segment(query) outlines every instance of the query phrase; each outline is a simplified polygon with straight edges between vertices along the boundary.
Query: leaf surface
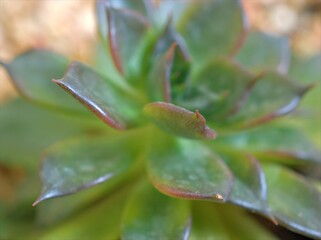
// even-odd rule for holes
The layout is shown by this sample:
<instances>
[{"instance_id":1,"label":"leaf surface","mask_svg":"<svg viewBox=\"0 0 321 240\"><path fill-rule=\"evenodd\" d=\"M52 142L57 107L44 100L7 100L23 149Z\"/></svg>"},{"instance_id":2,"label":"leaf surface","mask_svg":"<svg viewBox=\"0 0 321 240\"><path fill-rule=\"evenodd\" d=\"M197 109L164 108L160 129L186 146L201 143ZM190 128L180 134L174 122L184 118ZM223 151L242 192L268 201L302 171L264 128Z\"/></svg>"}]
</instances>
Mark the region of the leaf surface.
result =
<instances>
[{"instance_id":1,"label":"leaf surface","mask_svg":"<svg viewBox=\"0 0 321 240\"><path fill-rule=\"evenodd\" d=\"M68 60L64 57L56 53L45 50L30 50L15 58L14 60L5 66L16 88L22 96L31 101L40 105L69 113L83 114L87 114L87 110L70 96L63 91L52 82L52 78L57 78L62 77L68 65Z\"/></svg>"},{"instance_id":2,"label":"leaf surface","mask_svg":"<svg viewBox=\"0 0 321 240\"><path fill-rule=\"evenodd\" d=\"M41 177L43 186L41 195L34 204L34 205L46 199L65 195L77 192L81 190L106 181L127 171L134 163L137 158L137 152L139 148L139 144L134 142L135 136L135 132L129 132L106 137L86 138L58 144L48 149L44 155L41 168Z\"/></svg>"},{"instance_id":3,"label":"leaf surface","mask_svg":"<svg viewBox=\"0 0 321 240\"><path fill-rule=\"evenodd\" d=\"M121 216L125 201L128 196L128 187L115 193L111 196L97 203L76 216L65 221L51 229L48 230L39 235L39 239L47 240L60 239L76 240L83 239L95 239L100 240L111 239L115 239L119 236L120 232L119 227Z\"/></svg>"},{"instance_id":4,"label":"leaf surface","mask_svg":"<svg viewBox=\"0 0 321 240\"><path fill-rule=\"evenodd\" d=\"M149 24L147 19L142 15L138 12L129 9L121 8L115 8L107 4L106 8L107 12L108 28L108 34L110 50L115 65L119 72L127 75L131 65L135 65L135 59L133 57L137 51L138 47L142 41L143 36L146 34Z\"/></svg>"},{"instance_id":5,"label":"leaf surface","mask_svg":"<svg viewBox=\"0 0 321 240\"><path fill-rule=\"evenodd\" d=\"M210 62L201 69L197 75L193 77L193 82L188 87L182 98L177 100L178 104L188 108L199 109L204 114L205 118L212 121L218 125L224 125L224 118L240 110L243 103L257 79L258 78L238 66L230 60L221 58Z\"/></svg>"},{"instance_id":6,"label":"leaf surface","mask_svg":"<svg viewBox=\"0 0 321 240\"><path fill-rule=\"evenodd\" d=\"M245 127L250 127L268 122L278 117L286 115L295 109L299 104L303 96L311 86L304 86L281 75L273 72L268 72L256 82L248 97L240 110L227 119L227 124L235 124L242 128Z\"/></svg>"},{"instance_id":7,"label":"leaf surface","mask_svg":"<svg viewBox=\"0 0 321 240\"><path fill-rule=\"evenodd\" d=\"M83 134L87 134L91 132L101 132L104 125L94 119L75 118L70 116L56 114L45 109L40 108L22 100L23 99L17 99L0 106L0 162L6 166L19 166L29 170L35 171L41 153L43 149L56 142L69 137L77 136Z\"/></svg>"},{"instance_id":8,"label":"leaf surface","mask_svg":"<svg viewBox=\"0 0 321 240\"><path fill-rule=\"evenodd\" d=\"M208 60L221 55L225 55L232 52L242 37L243 33L243 19L241 6L239 1L231 0L219 1L204 0L200 1L190 1L188 7L182 15L177 24L177 28L179 32L183 37L191 54L194 64L201 65ZM219 22L221 24L212 24Z\"/></svg>"},{"instance_id":9,"label":"leaf surface","mask_svg":"<svg viewBox=\"0 0 321 240\"><path fill-rule=\"evenodd\" d=\"M199 143L190 140L165 138L163 140L157 135L154 136L159 139L154 141L151 150L148 156L148 171L149 177L154 186L162 192L170 196L188 199L199 199L223 202L228 199L231 191L233 178L231 173L224 163L224 162L208 151L208 149Z\"/></svg>"},{"instance_id":10,"label":"leaf surface","mask_svg":"<svg viewBox=\"0 0 321 240\"><path fill-rule=\"evenodd\" d=\"M263 240L276 240L276 238L253 219L250 218L245 211L241 209L231 205L225 205L213 204L205 202L194 202L193 215L193 222L189 240L197 240L201 239L214 240L218 239L223 240L237 239L256 240L258 239Z\"/></svg>"},{"instance_id":11,"label":"leaf surface","mask_svg":"<svg viewBox=\"0 0 321 240\"><path fill-rule=\"evenodd\" d=\"M248 130L224 136L222 136L215 141L214 147L223 147L233 148L233 151L247 152L255 155L261 159L270 159L281 158L293 160L295 159L305 161L311 160L317 162L321 162L320 152L308 138L308 137L297 128L289 126L285 126L280 124L274 124L272 125L262 126L258 128Z\"/></svg>"},{"instance_id":12,"label":"leaf surface","mask_svg":"<svg viewBox=\"0 0 321 240\"><path fill-rule=\"evenodd\" d=\"M100 118L105 123L116 129L123 129L128 128L137 123L140 106L131 96L128 96L128 92L124 92L119 88L115 86L110 82L107 81L97 73L84 64L75 61L69 68L64 77L59 80L55 80L56 83L72 95Z\"/></svg>"},{"instance_id":13,"label":"leaf surface","mask_svg":"<svg viewBox=\"0 0 321 240\"><path fill-rule=\"evenodd\" d=\"M266 175L268 187L268 205L272 214L276 218L279 223L296 232L315 238L321 238L321 196L319 191L315 188L313 184L301 176L283 167L275 165L267 165L262 167Z\"/></svg>"},{"instance_id":14,"label":"leaf surface","mask_svg":"<svg viewBox=\"0 0 321 240\"><path fill-rule=\"evenodd\" d=\"M122 223L122 239L129 240L133 240L138 239L142 240L157 239L185 239L189 232L190 224L191 224L189 203L186 201L176 199L168 197L160 193L147 182L143 182L136 191L133 192L126 205Z\"/></svg>"},{"instance_id":15,"label":"leaf surface","mask_svg":"<svg viewBox=\"0 0 321 240\"><path fill-rule=\"evenodd\" d=\"M143 110L145 114L149 117L151 121L164 131L183 137L189 138L208 139L215 139L216 135L215 131L211 129L206 125L206 121L204 117L197 111L194 113L189 111L185 109L169 103L161 102L156 102L145 105Z\"/></svg>"},{"instance_id":16,"label":"leaf surface","mask_svg":"<svg viewBox=\"0 0 321 240\"><path fill-rule=\"evenodd\" d=\"M253 31L248 34L244 44L240 50L237 54L235 58L240 64L245 66L250 69L255 71L270 70L276 70L281 73L287 73L289 67L290 57L290 53L288 39L285 37L278 37L274 36L261 32L255 32Z\"/></svg>"},{"instance_id":17,"label":"leaf surface","mask_svg":"<svg viewBox=\"0 0 321 240\"><path fill-rule=\"evenodd\" d=\"M217 152L221 158L225 163L233 175L233 185L231 193L228 201L232 203L246 208L256 212L261 212L269 216L267 208L267 188L264 174L258 161L254 157L250 155L228 152L229 151L223 152Z\"/></svg>"}]
</instances>

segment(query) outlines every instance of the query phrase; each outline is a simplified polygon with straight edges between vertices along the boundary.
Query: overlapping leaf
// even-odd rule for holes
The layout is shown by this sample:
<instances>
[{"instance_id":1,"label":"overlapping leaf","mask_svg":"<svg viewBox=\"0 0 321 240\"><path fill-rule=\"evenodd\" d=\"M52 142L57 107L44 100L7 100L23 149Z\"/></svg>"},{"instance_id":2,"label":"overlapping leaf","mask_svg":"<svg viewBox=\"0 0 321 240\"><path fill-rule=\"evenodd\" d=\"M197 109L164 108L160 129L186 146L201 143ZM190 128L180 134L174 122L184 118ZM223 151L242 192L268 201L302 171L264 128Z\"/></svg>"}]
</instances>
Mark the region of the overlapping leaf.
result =
<instances>
[{"instance_id":1,"label":"overlapping leaf","mask_svg":"<svg viewBox=\"0 0 321 240\"><path fill-rule=\"evenodd\" d=\"M191 222L189 203L186 201L179 200L165 196L152 187L149 183L143 182L136 191L134 191L126 206L122 222L122 239L128 240L143 239L149 240L150 239L180 239L184 240L188 235Z\"/></svg>"},{"instance_id":2,"label":"overlapping leaf","mask_svg":"<svg viewBox=\"0 0 321 240\"><path fill-rule=\"evenodd\" d=\"M162 91L162 96L166 95L165 99L169 100L177 96L182 94L186 87L186 83L190 72L190 61L187 52L184 48L183 44L171 25L171 18L165 26L161 34L154 47L153 57L154 66L149 78L149 89L152 94L157 88L153 85L159 85L160 82L169 86L166 88L167 92ZM164 100L164 97L158 99L152 98L152 100L157 101Z\"/></svg>"},{"instance_id":3,"label":"overlapping leaf","mask_svg":"<svg viewBox=\"0 0 321 240\"><path fill-rule=\"evenodd\" d=\"M57 145L49 149L45 154L42 162L41 175L43 186L41 195L35 203L36 204L41 201L46 199L65 195L73 193L100 183L106 181L111 178L121 174L130 169L137 158L137 152L139 148L139 143L135 142L134 133L130 132L110 136L109 138L105 136L103 137L81 139Z\"/></svg>"},{"instance_id":4,"label":"overlapping leaf","mask_svg":"<svg viewBox=\"0 0 321 240\"><path fill-rule=\"evenodd\" d=\"M185 40L189 50L193 59L193 63L200 66L208 60L223 54L226 55L232 52L242 37L243 29L243 19L241 6L239 1L235 0L216 1L208 0L202 0L200 4L199 1L190 1L187 8L178 22L177 27L178 30ZM218 22L221 24L214 24Z\"/></svg>"},{"instance_id":5,"label":"overlapping leaf","mask_svg":"<svg viewBox=\"0 0 321 240\"><path fill-rule=\"evenodd\" d=\"M222 151L218 153L221 158L229 168L233 175L233 185L231 193L229 197L228 201L234 204L244 207L253 211L260 212L269 216L266 203L267 191L266 183L264 174L259 163L253 156L244 154L227 152Z\"/></svg>"},{"instance_id":6,"label":"overlapping leaf","mask_svg":"<svg viewBox=\"0 0 321 240\"><path fill-rule=\"evenodd\" d=\"M303 86L279 74L272 72L268 72L256 82L248 98L243 105L241 110L232 115L226 120L230 124L236 124L242 127L249 127L267 122L279 117L287 114L294 110L299 104L302 97L310 87L308 86Z\"/></svg>"},{"instance_id":7,"label":"overlapping leaf","mask_svg":"<svg viewBox=\"0 0 321 240\"><path fill-rule=\"evenodd\" d=\"M256 77L243 69L239 67L229 60L225 59L218 59L211 62L204 67L196 77L195 75L193 81L182 97L177 99L178 104L190 109L198 109L204 114L205 118L212 121L218 125L224 124L223 120L229 115L242 109L242 104L250 92L250 91L257 79Z\"/></svg>"},{"instance_id":8,"label":"overlapping leaf","mask_svg":"<svg viewBox=\"0 0 321 240\"><path fill-rule=\"evenodd\" d=\"M18 56L11 63L4 65L9 74L16 88L22 96L35 103L48 107L63 111L68 113L87 114L87 110L70 96L57 87L52 81L53 78L57 78L62 77L68 64L68 60L64 57L56 53L46 50L30 50Z\"/></svg>"},{"instance_id":9,"label":"overlapping leaf","mask_svg":"<svg viewBox=\"0 0 321 240\"><path fill-rule=\"evenodd\" d=\"M149 24L147 19L142 15L138 12L129 9L121 8L119 9L112 6L113 0L110 4L106 4L107 17L108 25L108 34L110 49L114 63L120 73L124 74L128 74L130 66L135 66L134 54L137 50L138 46L141 44L143 36L146 34Z\"/></svg>"},{"instance_id":10,"label":"overlapping leaf","mask_svg":"<svg viewBox=\"0 0 321 240\"><path fill-rule=\"evenodd\" d=\"M296 163L293 159L299 160L321 162L320 151L314 145L299 129L289 126L283 126L279 124L273 124L275 125L264 126L257 128L224 136L222 136L216 140L213 146L219 148L229 146L226 150L239 152L238 151L251 153L256 155L261 159L268 159L283 160L286 164Z\"/></svg>"},{"instance_id":11,"label":"overlapping leaf","mask_svg":"<svg viewBox=\"0 0 321 240\"><path fill-rule=\"evenodd\" d=\"M226 201L231 193L233 177L226 165L218 158L207 150L204 146L197 142L189 140L182 140L167 138L162 139L158 136L154 136L159 140L154 140L151 150L148 156L148 173L151 180L155 187L167 195L188 199L201 199L215 201Z\"/></svg>"},{"instance_id":12,"label":"overlapping leaf","mask_svg":"<svg viewBox=\"0 0 321 240\"><path fill-rule=\"evenodd\" d=\"M131 96L127 95L131 93L122 91L121 89L115 86L110 82L107 81L97 73L84 64L75 61L69 68L67 72L63 78L59 80L55 80L55 82L72 95L94 113L103 121L107 124L116 129L124 129L135 125L139 120L138 118L140 106Z\"/></svg>"},{"instance_id":13,"label":"overlapping leaf","mask_svg":"<svg viewBox=\"0 0 321 240\"><path fill-rule=\"evenodd\" d=\"M321 194L317 190L312 183L293 172L277 165L267 165L262 167L266 175L268 190L268 205L271 212L280 223L295 231L314 238L321 238Z\"/></svg>"}]
</instances>

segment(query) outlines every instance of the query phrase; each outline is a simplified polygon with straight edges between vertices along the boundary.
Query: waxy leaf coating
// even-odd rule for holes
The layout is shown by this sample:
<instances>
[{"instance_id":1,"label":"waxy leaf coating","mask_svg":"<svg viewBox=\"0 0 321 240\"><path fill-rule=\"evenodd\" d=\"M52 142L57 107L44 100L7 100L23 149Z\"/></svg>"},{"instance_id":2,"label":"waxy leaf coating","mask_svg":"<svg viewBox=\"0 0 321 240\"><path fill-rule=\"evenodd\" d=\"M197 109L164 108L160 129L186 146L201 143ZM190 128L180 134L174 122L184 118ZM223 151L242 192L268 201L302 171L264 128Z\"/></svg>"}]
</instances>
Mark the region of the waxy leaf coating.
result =
<instances>
[{"instance_id":1,"label":"waxy leaf coating","mask_svg":"<svg viewBox=\"0 0 321 240\"><path fill-rule=\"evenodd\" d=\"M213 139L216 137L215 131L211 129L206 125L206 121L204 117L197 111L194 113L187 110L181 107L176 106L172 104L163 102L156 102L148 104L144 107L144 112L151 120L154 123L160 128L165 131L180 136L188 138Z\"/></svg>"}]
</instances>

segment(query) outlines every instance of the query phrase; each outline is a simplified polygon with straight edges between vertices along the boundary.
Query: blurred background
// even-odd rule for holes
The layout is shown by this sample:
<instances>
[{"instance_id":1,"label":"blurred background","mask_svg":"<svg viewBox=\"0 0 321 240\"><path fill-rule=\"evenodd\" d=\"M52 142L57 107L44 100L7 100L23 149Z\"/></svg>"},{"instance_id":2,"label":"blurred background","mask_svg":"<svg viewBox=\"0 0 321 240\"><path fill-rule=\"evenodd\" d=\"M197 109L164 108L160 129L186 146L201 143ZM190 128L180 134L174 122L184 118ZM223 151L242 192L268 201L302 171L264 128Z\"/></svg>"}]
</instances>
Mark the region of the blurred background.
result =
<instances>
[{"instance_id":1,"label":"blurred background","mask_svg":"<svg viewBox=\"0 0 321 240\"><path fill-rule=\"evenodd\" d=\"M77 59L86 62L90 62L96 37L95 18L94 19L95 0L0 0L0 59L7 61L11 60L14 56L33 47L46 47L68 56L72 59ZM291 39L291 43L294 50L305 58L321 51L321 0L243 0L244 6L248 14L251 27L255 28L278 35L288 35ZM0 69L0 103L15 95L14 89L9 82L3 69Z\"/></svg>"}]
</instances>

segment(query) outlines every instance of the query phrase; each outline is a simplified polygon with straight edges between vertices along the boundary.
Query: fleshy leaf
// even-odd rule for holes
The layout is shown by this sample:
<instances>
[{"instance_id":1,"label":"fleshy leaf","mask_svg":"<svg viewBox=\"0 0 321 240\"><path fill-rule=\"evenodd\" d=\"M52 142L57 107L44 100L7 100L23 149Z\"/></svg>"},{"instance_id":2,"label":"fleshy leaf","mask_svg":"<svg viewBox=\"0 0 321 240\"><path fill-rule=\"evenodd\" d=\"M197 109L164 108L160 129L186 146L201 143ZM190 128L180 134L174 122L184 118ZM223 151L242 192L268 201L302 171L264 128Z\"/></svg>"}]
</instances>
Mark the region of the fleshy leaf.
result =
<instances>
[{"instance_id":1,"label":"fleshy leaf","mask_svg":"<svg viewBox=\"0 0 321 240\"><path fill-rule=\"evenodd\" d=\"M275 237L253 219L243 210L234 206L230 205L225 205L213 204L205 202L194 202L193 215L193 222L189 240L209 239L219 239L226 240L231 239L258 240L256 239L265 240L277 240L277 238Z\"/></svg>"},{"instance_id":2,"label":"fleshy leaf","mask_svg":"<svg viewBox=\"0 0 321 240\"><path fill-rule=\"evenodd\" d=\"M106 6L108 22L108 34L110 49L114 63L119 72L123 74L128 74L129 69L131 65L135 65L133 57L135 52L137 52L138 47L142 41L143 36L146 34L149 25L147 20L144 16L139 13L129 9L119 9L113 8L110 4L108 0Z\"/></svg>"},{"instance_id":3,"label":"fleshy leaf","mask_svg":"<svg viewBox=\"0 0 321 240\"><path fill-rule=\"evenodd\" d=\"M321 103L320 99L321 93L321 81L320 74L321 56L321 52L309 58L301 58L298 56L294 56L291 63L289 74L290 76L299 81L306 84L313 84L314 86L304 98L302 101L299 112L296 116L297 124L300 128L304 127L305 132L309 133L311 137L313 137L318 146L321 147L321 124L320 126L321 118Z\"/></svg>"},{"instance_id":4,"label":"fleshy leaf","mask_svg":"<svg viewBox=\"0 0 321 240\"><path fill-rule=\"evenodd\" d=\"M178 104L188 108L199 109L204 114L205 118L212 121L217 124L224 124L224 118L240 110L243 103L257 79L258 78L238 66L229 60L220 58L207 64L193 79L193 81L182 98L177 100Z\"/></svg>"},{"instance_id":5,"label":"fleshy leaf","mask_svg":"<svg viewBox=\"0 0 321 240\"><path fill-rule=\"evenodd\" d=\"M156 102L145 105L143 111L151 120L154 123L160 128L165 131L180 136L188 138L213 139L216 137L215 131L211 129L206 125L206 121L204 117L197 111L194 113L183 108L174 105L169 103L161 102Z\"/></svg>"},{"instance_id":6,"label":"fleshy leaf","mask_svg":"<svg viewBox=\"0 0 321 240\"><path fill-rule=\"evenodd\" d=\"M128 93L123 91L104 79L97 73L84 64L75 61L69 68L67 72L63 78L59 80L55 80L56 83L72 95L94 113L103 121L107 124L116 129L123 129L133 126L138 120L138 116L140 107L138 103L128 95Z\"/></svg>"},{"instance_id":7,"label":"fleshy leaf","mask_svg":"<svg viewBox=\"0 0 321 240\"><path fill-rule=\"evenodd\" d=\"M241 49L236 56L236 60L240 62L243 65L253 70L258 71L267 70L265 69L273 70L277 70L281 73L287 73L289 65L290 57L288 38L284 37L278 37L274 36L261 32L251 32L247 37L244 44Z\"/></svg>"},{"instance_id":8,"label":"fleshy leaf","mask_svg":"<svg viewBox=\"0 0 321 240\"><path fill-rule=\"evenodd\" d=\"M160 58L159 62L156 63L155 66L152 71L149 78L148 85L149 92L151 96L149 97L154 101L163 101L170 102L171 98L170 93L171 92L170 85L170 77L173 59L174 57L175 45L172 45L164 55Z\"/></svg>"},{"instance_id":9,"label":"fleshy leaf","mask_svg":"<svg viewBox=\"0 0 321 240\"><path fill-rule=\"evenodd\" d=\"M53 228L49 229L39 236L39 239L47 240L60 239L76 240L83 239L115 239L120 235L119 226L121 220L121 216L125 201L128 196L128 188L124 188L110 196L109 198L103 199L90 207L86 208L86 210L65 221L61 224L57 225Z\"/></svg>"},{"instance_id":10,"label":"fleshy leaf","mask_svg":"<svg viewBox=\"0 0 321 240\"><path fill-rule=\"evenodd\" d=\"M112 7L118 9L129 9L139 13L144 16L146 14L145 3L147 1L141 0L107 0Z\"/></svg>"},{"instance_id":11,"label":"fleshy leaf","mask_svg":"<svg viewBox=\"0 0 321 240\"><path fill-rule=\"evenodd\" d=\"M134 142L135 136L134 132L123 133L108 137L86 138L58 144L50 148L45 152L42 163L41 172L41 178L43 183L43 187L41 195L35 203L36 204L46 199L70 194L103 182L111 178L121 174L128 170L133 164L137 157L137 152L139 148L139 144Z\"/></svg>"},{"instance_id":12,"label":"fleshy leaf","mask_svg":"<svg viewBox=\"0 0 321 240\"><path fill-rule=\"evenodd\" d=\"M233 178L230 171L222 161L214 155L205 147L199 143L194 141L181 139L162 138L155 136L156 138L152 144L151 150L148 156L148 174L154 186L162 192L170 196L188 199L199 199L223 202L228 199L231 191Z\"/></svg>"},{"instance_id":13,"label":"fleshy leaf","mask_svg":"<svg viewBox=\"0 0 321 240\"><path fill-rule=\"evenodd\" d=\"M61 77L64 73L68 65L68 60L64 57L56 53L45 50L30 50L20 55L8 64L4 64L5 68L8 72L17 90L22 96L31 101L40 105L69 113L86 114L87 112L85 108L71 97L54 84L51 80L56 77Z\"/></svg>"},{"instance_id":14,"label":"fleshy leaf","mask_svg":"<svg viewBox=\"0 0 321 240\"><path fill-rule=\"evenodd\" d=\"M321 162L321 153L305 135L298 129L294 127L278 125L274 124L274 125L263 126L259 128L252 129L245 131L239 132L218 138L213 146L219 148L229 146L228 151L232 147L234 151L249 152L255 155L261 159L286 159L291 160L295 159L300 160L311 160L317 162Z\"/></svg>"},{"instance_id":15,"label":"fleshy leaf","mask_svg":"<svg viewBox=\"0 0 321 240\"><path fill-rule=\"evenodd\" d=\"M124 214L122 224L122 239L127 240L134 240L138 239L142 240L157 239L180 239L184 240L188 235L191 222L190 215L189 202L168 197L160 193L146 182L143 182L139 187L132 195L127 203Z\"/></svg>"},{"instance_id":16,"label":"fleshy leaf","mask_svg":"<svg viewBox=\"0 0 321 240\"><path fill-rule=\"evenodd\" d=\"M255 125L262 124L289 113L297 107L303 96L311 86L303 86L279 74L273 72L269 72L257 81L250 93L250 95L243 105L242 109L227 119L227 124L236 123L241 127L250 127Z\"/></svg>"},{"instance_id":17,"label":"fleshy leaf","mask_svg":"<svg viewBox=\"0 0 321 240\"><path fill-rule=\"evenodd\" d=\"M264 174L259 163L253 156L244 154L234 153L227 151L219 151L218 154L228 167L232 173L234 178L232 190L228 201L232 203L249 209L258 212L262 212L268 215L266 199L267 195L267 189Z\"/></svg>"},{"instance_id":18,"label":"fleshy leaf","mask_svg":"<svg viewBox=\"0 0 321 240\"><path fill-rule=\"evenodd\" d=\"M177 25L178 30L184 38L193 60L193 64L201 65L208 60L218 56L219 55L225 55L231 53L239 42L243 35L243 23L242 8L240 2L236 0L212 1L214 0L202 0L200 1L190 1L188 7L183 14ZM218 22L221 24L212 24Z\"/></svg>"},{"instance_id":19,"label":"fleshy leaf","mask_svg":"<svg viewBox=\"0 0 321 240\"><path fill-rule=\"evenodd\" d=\"M35 171L41 151L49 145L68 137L72 137L91 132L99 132L105 126L98 121L93 120L89 118L77 118L65 115L60 115L35 106L20 99L16 99L4 105L0 105L0 163L6 166L19 166L29 170Z\"/></svg>"},{"instance_id":20,"label":"fleshy leaf","mask_svg":"<svg viewBox=\"0 0 321 240\"><path fill-rule=\"evenodd\" d=\"M279 223L296 232L315 238L321 238L321 196L319 191L315 188L313 184L301 176L282 167L275 165L262 166L266 176L268 187L268 205L271 212Z\"/></svg>"},{"instance_id":21,"label":"fleshy leaf","mask_svg":"<svg viewBox=\"0 0 321 240\"><path fill-rule=\"evenodd\" d=\"M185 90L186 84L190 71L190 60L186 50L181 40L171 25L171 19L169 19L155 45L153 56L154 59L156 59L155 67L159 72L157 76L157 71L154 70L153 74L155 78L166 74L167 78L170 83L170 88L169 97L174 98ZM150 78L152 86L156 80L152 76ZM166 71L164 72L164 67L166 67ZM161 70L163 70L162 74Z\"/></svg>"}]
</instances>

